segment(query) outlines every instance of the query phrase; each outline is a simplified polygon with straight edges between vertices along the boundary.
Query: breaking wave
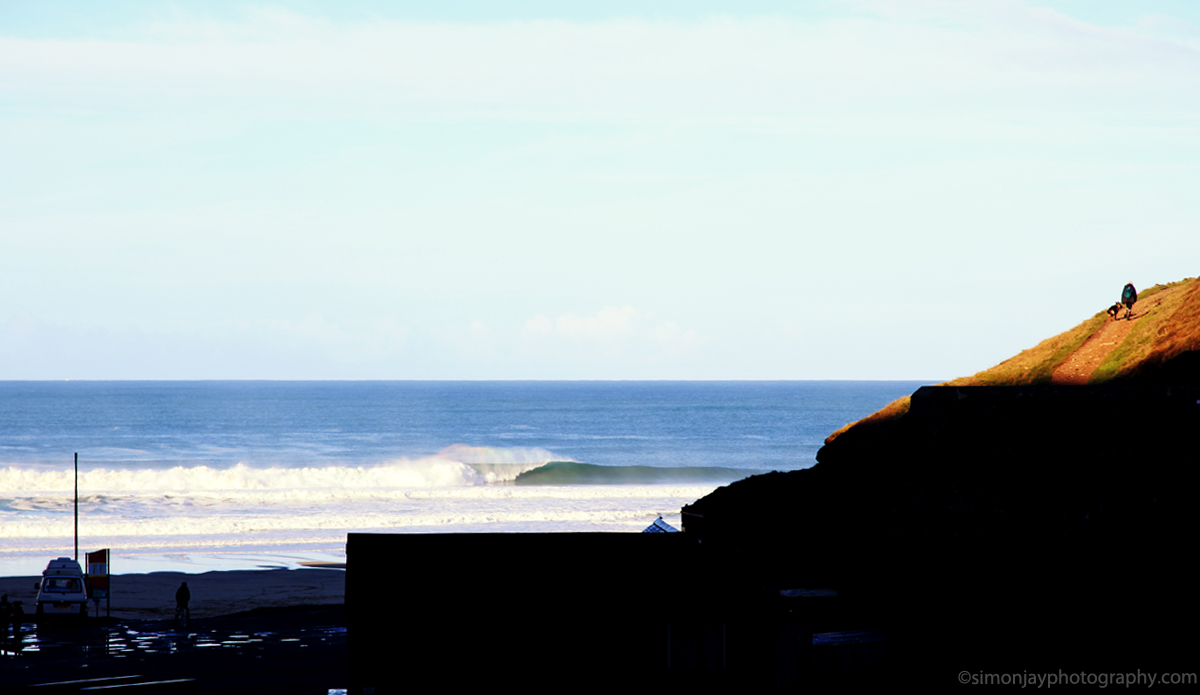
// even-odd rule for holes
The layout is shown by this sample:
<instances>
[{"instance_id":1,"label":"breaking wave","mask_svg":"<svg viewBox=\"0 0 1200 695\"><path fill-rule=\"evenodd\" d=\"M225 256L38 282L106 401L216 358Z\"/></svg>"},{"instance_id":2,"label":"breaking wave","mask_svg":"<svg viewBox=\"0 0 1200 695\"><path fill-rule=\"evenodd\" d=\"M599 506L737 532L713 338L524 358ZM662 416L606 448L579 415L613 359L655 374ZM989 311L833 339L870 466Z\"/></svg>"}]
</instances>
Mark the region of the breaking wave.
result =
<instances>
[{"instance_id":1,"label":"breaking wave","mask_svg":"<svg viewBox=\"0 0 1200 695\"><path fill-rule=\"evenodd\" d=\"M336 497L378 494L383 490L491 485L670 484L735 480L756 471L710 467L661 468L645 466L603 466L566 460L544 449L500 448L453 445L430 457L396 460L380 464L352 466L338 465L299 467L256 467L242 462L225 469L203 465L153 469L97 468L80 472L79 486L81 497L97 501L125 496L184 494L192 498L211 493L233 494L274 492L286 497L308 497L317 492ZM74 491L73 471L20 468L12 466L0 470L0 508L32 510L62 504L60 494Z\"/></svg>"},{"instance_id":2,"label":"breaking wave","mask_svg":"<svg viewBox=\"0 0 1200 695\"><path fill-rule=\"evenodd\" d=\"M658 484L732 481L760 471L714 467L672 467L628 466L605 466L569 461L552 461L516 475L515 483L519 485L567 485L590 484L618 485L625 484Z\"/></svg>"},{"instance_id":3,"label":"breaking wave","mask_svg":"<svg viewBox=\"0 0 1200 695\"><path fill-rule=\"evenodd\" d=\"M201 549L341 547L348 532L639 531L661 514L670 514L721 484L751 473L745 470L632 466L601 466L566 460L546 450L533 448L490 448L455 445L428 457L396 460L374 465L262 466L241 463L225 468L197 465L155 469L108 467L80 471L80 542L86 547L121 547L126 552L180 552L182 548ZM0 558L62 554L71 544L74 479L72 470L11 466L0 469Z\"/></svg>"},{"instance_id":4,"label":"breaking wave","mask_svg":"<svg viewBox=\"0 0 1200 695\"><path fill-rule=\"evenodd\" d=\"M379 464L354 466L338 465L298 467L256 467L242 462L225 469L203 465L153 469L96 468L79 472L79 490L84 496L124 494L185 492L193 494L209 491L258 491L275 490L374 491L379 489L469 486L511 482L524 472L546 464L556 457L544 449L503 449L454 445L430 457L395 460ZM74 491L73 470L50 470L10 466L0 470L0 488L6 496L26 497L30 493L58 493Z\"/></svg>"}]
</instances>

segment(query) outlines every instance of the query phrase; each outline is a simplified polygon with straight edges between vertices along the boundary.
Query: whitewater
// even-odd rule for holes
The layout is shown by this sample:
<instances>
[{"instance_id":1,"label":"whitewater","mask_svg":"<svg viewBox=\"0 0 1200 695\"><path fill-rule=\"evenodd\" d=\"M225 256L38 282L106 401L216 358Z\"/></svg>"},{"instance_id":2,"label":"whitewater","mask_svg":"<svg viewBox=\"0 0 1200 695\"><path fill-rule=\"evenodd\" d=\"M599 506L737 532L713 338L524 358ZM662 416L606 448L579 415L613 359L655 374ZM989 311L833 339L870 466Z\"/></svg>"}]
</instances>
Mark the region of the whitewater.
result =
<instances>
[{"instance_id":1,"label":"whitewater","mask_svg":"<svg viewBox=\"0 0 1200 695\"><path fill-rule=\"evenodd\" d=\"M348 532L382 533L640 531L660 516L679 527L679 508L734 480L770 470L793 470L813 465L815 452L828 432L916 389L911 382L0 382L0 576L39 573L48 558L73 554L74 454L79 453L79 552L111 547L114 572L244 568L342 560Z\"/></svg>"}]
</instances>

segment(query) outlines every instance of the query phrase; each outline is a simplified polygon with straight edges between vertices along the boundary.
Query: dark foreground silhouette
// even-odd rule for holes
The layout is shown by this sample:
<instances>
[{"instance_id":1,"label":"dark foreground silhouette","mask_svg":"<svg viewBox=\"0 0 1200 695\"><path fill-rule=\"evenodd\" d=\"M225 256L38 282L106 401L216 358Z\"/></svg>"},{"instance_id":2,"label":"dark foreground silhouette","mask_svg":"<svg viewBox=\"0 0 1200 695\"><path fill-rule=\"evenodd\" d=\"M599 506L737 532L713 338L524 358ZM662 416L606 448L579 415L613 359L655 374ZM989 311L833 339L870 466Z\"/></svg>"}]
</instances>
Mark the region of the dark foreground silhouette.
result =
<instances>
[{"instance_id":1,"label":"dark foreground silhouette","mask_svg":"<svg viewBox=\"0 0 1200 695\"><path fill-rule=\"evenodd\" d=\"M173 629L171 620L95 619L26 623L17 643L9 642L0 656L0 693L88 692L82 688L105 686L105 692L228 694L247 693L310 693L325 695L331 688L346 688L346 633L343 606L300 606L284 609L261 609L223 617L194 619L186 629Z\"/></svg>"},{"instance_id":2,"label":"dark foreground silhouette","mask_svg":"<svg viewBox=\"0 0 1200 695\"><path fill-rule=\"evenodd\" d=\"M684 510L685 528L731 556L742 557L766 583L808 582L836 586L873 617L890 638L890 673L950 686L959 672L1142 671L1195 671L1197 601L1190 557L1197 541L1197 450L1193 441L1200 428L1200 388L1179 379L1080 387L1061 386L925 388L914 394L909 412L895 421L852 429L821 450L814 469L753 477L718 490Z\"/></svg>"}]
</instances>

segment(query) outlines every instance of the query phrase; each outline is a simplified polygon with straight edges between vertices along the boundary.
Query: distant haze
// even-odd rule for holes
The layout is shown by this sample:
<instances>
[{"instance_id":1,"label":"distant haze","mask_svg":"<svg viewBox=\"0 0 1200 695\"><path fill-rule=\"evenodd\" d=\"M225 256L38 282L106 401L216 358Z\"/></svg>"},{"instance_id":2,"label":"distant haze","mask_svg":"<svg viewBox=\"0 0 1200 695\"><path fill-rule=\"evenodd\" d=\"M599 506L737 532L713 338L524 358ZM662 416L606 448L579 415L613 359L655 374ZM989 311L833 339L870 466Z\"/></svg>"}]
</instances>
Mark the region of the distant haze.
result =
<instances>
[{"instance_id":1,"label":"distant haze","mask_svg":"<svg viewBox=\"0 0 1200 695\"><path fill-rule=\"evenodd\" d=\"M948 379L982 370L1106 308L1129 280L1140 288L1197 274L1200 249L1200 7L1186 2L864 2L598 3L589 8L563 3L449 3L434 11L419 3L121 3L114 8L59 1L0 8L0 379Z\"/></svg>"}]
</instances>

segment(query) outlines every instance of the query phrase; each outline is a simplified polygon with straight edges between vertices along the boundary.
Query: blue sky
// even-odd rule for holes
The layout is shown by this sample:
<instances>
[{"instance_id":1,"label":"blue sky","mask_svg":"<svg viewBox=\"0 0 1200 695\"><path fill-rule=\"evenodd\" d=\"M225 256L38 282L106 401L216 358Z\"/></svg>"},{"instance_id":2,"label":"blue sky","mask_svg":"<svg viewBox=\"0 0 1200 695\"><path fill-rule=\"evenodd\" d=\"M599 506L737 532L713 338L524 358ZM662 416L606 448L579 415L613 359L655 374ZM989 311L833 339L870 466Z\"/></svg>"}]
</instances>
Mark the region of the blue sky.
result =
<instances>
[{"instance_id":1,"label":"blue sky","mask_svg":"<svg viewBox=\"0 0 1200 695\"><path fill-rule=\"evenodd\" d=\"M2 379L947 379L984 369L1108 306L1128 280L1141 287L1195 275L1200 249L1200 9L1183 2L899 2L440 3L218 3L0 3L0 374Z\"/></svg>"}]
</instances>

